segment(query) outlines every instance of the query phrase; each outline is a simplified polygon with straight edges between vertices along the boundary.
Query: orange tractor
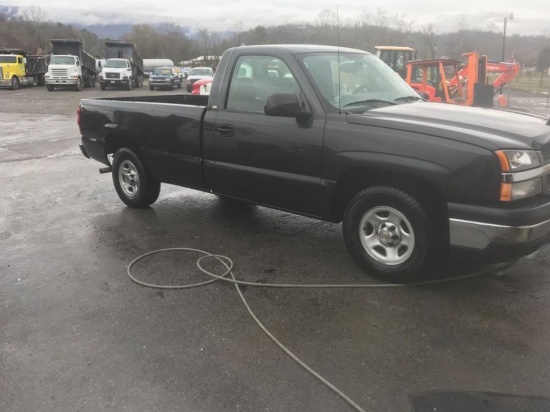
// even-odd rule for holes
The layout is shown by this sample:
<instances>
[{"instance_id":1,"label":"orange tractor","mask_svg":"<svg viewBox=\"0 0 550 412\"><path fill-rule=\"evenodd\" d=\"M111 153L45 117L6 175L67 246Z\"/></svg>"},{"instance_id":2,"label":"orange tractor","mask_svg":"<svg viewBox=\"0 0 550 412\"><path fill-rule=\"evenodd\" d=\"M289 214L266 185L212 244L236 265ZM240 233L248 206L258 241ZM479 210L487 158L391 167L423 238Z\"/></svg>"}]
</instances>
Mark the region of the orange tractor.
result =
<instances>
[{"instance_id":1,"label":"orange tractor","mask_svg":"<svg viewBox=\"0 0 550 412\"><path fill-rule=\"evenodd\" d=\"M500 63L488 62L486 56L481 56L475 52L463 54L467 57L467 63L461 67L461 61L450 59L438 59L418 61L408 61L407 66L406 82L419 93L423 95L430 101L472 106L492 107L495 95L518 74L521 65L513 63ZM503 106L507 105L506 99L502 94L499 98L499 105Z\"/></svg>"}]
</instances>

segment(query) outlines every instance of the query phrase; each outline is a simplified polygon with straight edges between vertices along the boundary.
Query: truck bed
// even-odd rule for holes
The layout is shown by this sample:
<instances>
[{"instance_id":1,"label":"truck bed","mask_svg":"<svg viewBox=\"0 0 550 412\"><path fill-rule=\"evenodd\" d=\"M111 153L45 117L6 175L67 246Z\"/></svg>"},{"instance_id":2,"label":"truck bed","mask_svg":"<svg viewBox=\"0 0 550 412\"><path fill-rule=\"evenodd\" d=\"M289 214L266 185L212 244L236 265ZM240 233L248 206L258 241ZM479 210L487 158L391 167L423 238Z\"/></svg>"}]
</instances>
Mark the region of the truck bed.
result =
<instances>
[{"instance_id":1,"label":"truck bed","mask_svg":"<svg viewBox=\"0 0 550 412\"><path fill-rule=\"evenodd\" d=\"M128 141L132 141L134 149L142 155L150 174L162 182L178 184L202 190L208 189L202 171L203 148L202 143L202 125L208 102L208 96L175 94L154 96L133 96L112 98L86 99L81 100L80 126L82 133L83 144L88 156L105 164L109 164L107 155L115 152L121 147L127 146Z\"/></svg>"},{"instance_id":2,"label":"truck bed","mask_svg":"<svg viewBox=\"0 0 550 412\"><path fill-rule=\"evenodd\" d=\"M167 95L140 96L128 96L112 98L113 97L105 98L99 98L93 100L107 101L105 100L112 101L137 102L160 103L197 106L207 107L208 103L208 95L172 94Z\"/></svg>"}]
</instances>

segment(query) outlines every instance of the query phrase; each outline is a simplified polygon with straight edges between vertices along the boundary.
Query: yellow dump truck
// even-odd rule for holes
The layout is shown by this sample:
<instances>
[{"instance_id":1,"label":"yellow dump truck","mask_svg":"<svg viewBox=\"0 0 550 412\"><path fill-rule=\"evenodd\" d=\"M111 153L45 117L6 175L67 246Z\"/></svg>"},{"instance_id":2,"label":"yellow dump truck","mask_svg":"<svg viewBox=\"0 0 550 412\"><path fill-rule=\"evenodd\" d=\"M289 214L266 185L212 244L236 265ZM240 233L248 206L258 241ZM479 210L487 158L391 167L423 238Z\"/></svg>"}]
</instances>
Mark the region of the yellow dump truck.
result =
<instances>
[{"instance_id":1,"label":"yellow dump truck","mask_svg":"<svg viewBox=\"0 0 550 412\"><path fill-rule=\"evenodd\" d=\"M0 48L0 87L8 87L14 90L18 89L21 85L37 85L41 86L45 84L45 75L47 71L49 56L44 56L28 55L23 49L10 49Z\"/></svg>"}]
</instances>

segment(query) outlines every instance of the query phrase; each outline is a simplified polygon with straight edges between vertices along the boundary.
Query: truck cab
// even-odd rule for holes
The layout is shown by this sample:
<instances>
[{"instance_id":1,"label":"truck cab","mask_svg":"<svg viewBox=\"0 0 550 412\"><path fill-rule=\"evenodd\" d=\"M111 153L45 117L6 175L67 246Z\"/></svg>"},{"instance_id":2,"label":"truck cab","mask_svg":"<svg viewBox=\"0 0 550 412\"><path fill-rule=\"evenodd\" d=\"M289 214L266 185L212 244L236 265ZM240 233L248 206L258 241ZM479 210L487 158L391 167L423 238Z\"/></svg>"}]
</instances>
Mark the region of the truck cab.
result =
<instances>
[{"instance_id":1,"label":"truck cab","mask_svg":"<svg viewBox=\"0 0 550 412\"><path fill-rule=\"evenodd\" d=\"M48 71L46 75L46 86L49 91L53 91L54 86L65 86L76 87L78 91L83 88L82 81L82 71L80 59L76 56L68 55L52 55L50 59L50 63L48 67Z\"/></svg>"},{"instance_id":2,"label":"truck cab","mask_svg":"<svg viewBox=\"0 0 550 412\"><path fill-rule=\"evenodd\" d=\"M14 54L0 54L0 86L9 86L13 88L13 89L17 89L19 85L18 79L25 76L25 67L24 58L22 55Z\"/></svg>"},{"instance_id":3,"label":"truck cab","mask_svg":"<svg viewBox=\"0 0 550 412\"><path fill-rule=\"evenodd\" d=\"M48 56L43 56L27 55L25 51L21 49L13 49L5 48L0 50L0 87L9 87L13 90L18 89L20 85L44 85L44 75L47 70L47 66Z\"/></svg>"},{"instance_id":4,"label":"truck cab","mask_svg":"<svg viewBox=\"0 0 550 412\"><path fill-rule=\"evenodd\" d=\"M101 90L105 90L108 86L119 87L125 87L129 90L131 90L133 81L132 76L132 67L130 62L128 59L118 58L107 59L107 60L99 75L99 79Z\"/></svg>"}]
</instances>

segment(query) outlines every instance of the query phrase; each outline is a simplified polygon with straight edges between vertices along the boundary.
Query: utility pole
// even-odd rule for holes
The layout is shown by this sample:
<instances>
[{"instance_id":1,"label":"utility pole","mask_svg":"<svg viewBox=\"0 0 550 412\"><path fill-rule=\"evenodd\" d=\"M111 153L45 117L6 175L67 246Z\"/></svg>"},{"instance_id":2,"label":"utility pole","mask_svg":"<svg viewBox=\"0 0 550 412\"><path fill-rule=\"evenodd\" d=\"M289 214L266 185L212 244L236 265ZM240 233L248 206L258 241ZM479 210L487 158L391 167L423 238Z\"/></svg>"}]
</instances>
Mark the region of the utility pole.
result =
<instances>
[{"instance_id":1,"label":"utility pole","mask_svg":"<svg viewBox=\"0 0 550 412\"><path fill-rule=\"evenodd\" d=\"M513 13L512 13L508 16L504 17L504 28L503 32L502 51L502 57L501 62L504 62L505 60L505 55L506 37L507 21L508 19L512 20L513 18Z\"/></svg>"}]
</instances>

